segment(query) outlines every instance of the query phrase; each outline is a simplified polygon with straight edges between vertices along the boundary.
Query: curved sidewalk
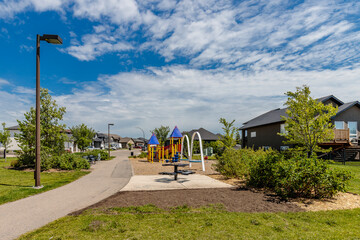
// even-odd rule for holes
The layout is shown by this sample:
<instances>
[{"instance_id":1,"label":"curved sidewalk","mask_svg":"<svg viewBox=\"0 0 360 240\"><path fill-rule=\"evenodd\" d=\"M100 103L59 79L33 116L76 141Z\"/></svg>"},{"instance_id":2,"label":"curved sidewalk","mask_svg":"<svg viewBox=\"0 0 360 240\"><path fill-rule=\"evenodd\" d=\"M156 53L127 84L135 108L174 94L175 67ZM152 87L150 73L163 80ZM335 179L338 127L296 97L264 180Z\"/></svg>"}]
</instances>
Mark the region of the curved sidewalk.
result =
<instances>
[{"instance_id":1,"label":"curved sidewalk","mask_svg":"<svg viewBox=\"0 0 360 240\"><path fill-rule=\"evenodd\" d=\"M96 203L104 199L121 190L129 181L132 175L132 170L131 165L128 159L129 151L123 150L112 153L117 157L110 161L103 161L99 162L93 166L93 171L89 174L73 182L61 187L36 195L12 202L0 205L0 239L3 240L16 238L27 232L38 228L70 213Z\"/></svg>"}]
</instances>

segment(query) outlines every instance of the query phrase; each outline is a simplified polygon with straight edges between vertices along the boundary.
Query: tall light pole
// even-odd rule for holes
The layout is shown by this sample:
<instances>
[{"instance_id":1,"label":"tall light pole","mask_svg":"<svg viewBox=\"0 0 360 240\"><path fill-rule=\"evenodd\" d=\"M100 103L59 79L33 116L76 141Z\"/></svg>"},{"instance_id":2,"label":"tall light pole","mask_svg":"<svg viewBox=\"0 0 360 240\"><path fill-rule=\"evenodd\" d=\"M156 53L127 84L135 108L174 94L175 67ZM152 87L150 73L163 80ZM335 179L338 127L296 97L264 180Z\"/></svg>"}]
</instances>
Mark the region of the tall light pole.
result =
<instances>
[{"instance_id":1,"label":"tall light pole","mask_svg":"<svg viewBox=\"0 0 360 240\"><path fill-rule=\"evenodd\" d=\"M62 39L57 35L53 35L45 34L41 36L37 34L36 39L36 161L34 174L35 182L35 188L42 188L40 181L40 168L41 164L40 149L40 140L41 136L40 125L40 41L45 41L52 44L62 44Z\"/></svg>"},{"instance_id":2,"label":"tall light pole","mask_svg":"<svg viewBox=\"0 0 360 240\"><path fill-rule=\"evenodd\" d=\"M135 127L141 130L143 134L144 144L143 149L144 151L146 143L145 140L146 142L145 137L145 133L143 129L139 127Z\"/></svg>"},{"instance_id":3,"label":"tall light pole","mask_svg":"<svg viewBox=\"0 0 360 240\"><path fill-rule=\"evenodd\" d=\"M113 126L115 124L109 123L108 126L108 147L109 159L110 157L110 126Z\"/></svg>"}]
</instances>

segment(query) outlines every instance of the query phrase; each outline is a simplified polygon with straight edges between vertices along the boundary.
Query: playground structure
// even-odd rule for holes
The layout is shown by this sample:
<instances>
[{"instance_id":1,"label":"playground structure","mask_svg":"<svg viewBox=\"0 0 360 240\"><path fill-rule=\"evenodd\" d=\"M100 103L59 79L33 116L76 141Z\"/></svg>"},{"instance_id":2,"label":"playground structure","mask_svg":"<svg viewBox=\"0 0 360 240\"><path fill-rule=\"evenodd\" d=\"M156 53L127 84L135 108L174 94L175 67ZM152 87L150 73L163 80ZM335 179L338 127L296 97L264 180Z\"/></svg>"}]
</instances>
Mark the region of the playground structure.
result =
<instances>
[{"instance_id":1,"label":"playground structure","mask_svg":"<svg viewBox=\"0 0 360 240\"><path fill-rule=\"evenodd\" d=\"M171 162L171 163L183 161L189 161L189 168L192 162L202 162L202 171L205 171L205 166L203 153L203 149L201 137L199 132L195 132L192 136L191 143L187 135L182 136L182 135L176 125L170 136L170 141L169 145L165 146L161 146L154 133L151 137L148 143L148 161L153 163L155 159L161 162ZM201 160L192 160L193 154L193 149L194 139L197 134L199 141L200 148L200 152ZM187 146L188 158L183 158L184 154L184 149L185 138L187 141Z\"/></svg>"}]
</instances>

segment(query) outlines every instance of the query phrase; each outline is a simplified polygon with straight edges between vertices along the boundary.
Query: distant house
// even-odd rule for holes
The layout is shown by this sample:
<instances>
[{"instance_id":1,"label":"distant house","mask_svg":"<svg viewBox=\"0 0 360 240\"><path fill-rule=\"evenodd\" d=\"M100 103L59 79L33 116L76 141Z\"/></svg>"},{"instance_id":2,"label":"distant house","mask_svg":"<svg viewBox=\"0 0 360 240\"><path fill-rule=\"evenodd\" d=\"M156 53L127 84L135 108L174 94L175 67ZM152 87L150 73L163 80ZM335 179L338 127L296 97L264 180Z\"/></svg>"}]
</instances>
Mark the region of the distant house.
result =
<instances>
[{"instance_id":1,"label":"distant house","mask_svg":"<svg viewBox=\"0 0 360 240\"><path fill-rule=\"evenodd\" d=\"M200 129L194 129L190 131L186 132L186 131L182 133L183 135L188 134L190 137L191 138L194 132L199 132L202 139L205 143L208 143L213 142L219 140L219 136L218 135L211 132L203 128L198 128ZM196 134L194 138L196 140L198 140L198 136ZM189 139L190 141L192 140L190 139Z\"/></svg>"},{"instance_id":2,"label":"distant house","mask_svg":"<svg viewBox=\"0 0 360 240\"><path fill-rule=\"evenodd\" d=\"M21 150L18 144L18 143L15 138L15 134L19 134L20 133L19 126L17 125L15 126L14 126L6 128L8 131L9 129L10 135L10 140L11 140L9 148L6 150L13 151ZM2 150L4 149L2 145L0 148L0 150Z\"/></svg>"},{"instance_id":3,"label":"distant house","mask_svg":"<svg viewBox=\"0 0 360 240\"><path fill-rule=\"evenodd\" d=\"M121 142L120 144L121 137L119 135L115 134L110 134L111 138L111 145L109 146L116 147L117 149L121 148Z\"/></svg>"},{"instance_id":4,"label":"distant house","mask_svg":"<svg viewBox=\"0 0 360 240\"><path fill-rule=\"evenodd\" d=\"M141 147L145 146L146 140L147 139L141 138L134 138L133 140L136 148L137 147Z\"/></svg>"},{"instance_id":5,"label":"distant house","mask_svg":"<svg viewBox=\"0 0 360 240\"><path fill-rule=\"evenodd\" d=\"M134 146L135 146L135 143L133 139L128 137L125 137L120 139L121 147L124 148L128 148L131 146L129 145Z\"/></svg>"},{"instance_id":6,"label":"distant house","mask_svg":"<svg viewBox=\"0 0 360 240\"><path fill-rule=\"evenodd\" d=\"M15 138L15 134L20 134L20 130L19 125L14 126L6 128L10 131L10 137L11 141L10 146L8 150L13 151L21 150L21 149L18 142ZM68 130L64 130L64 132L66 135L66 139L64 143L64 147L66 151L74 152L78 151L78 150L75 144L74 144L71 131L67 129Z\"/></svg>"},{"instance_id":7,"label":"distant house","mask_svg":"<svg viewBox=\"0 0 360 240\"><path fill-rule=\"evenodd\" d=\"M242 147L265 148L265 149L270 147L275 149L282 150L287 149L292 146L283 143L285 139L284 137L278 135L278 133L285 133L285 121L280 117L283 116L287 117L286 108L282 109L278 108L265 113L246 122L243 125L239 130L241 131ZM335 127L334 130L335 135L333 140L327 143L323 143L324 146L341 147L346 148L349 146L354 146L358 145L360 116L360 103L356 101L344 103L333 95L324 97L317 99L325 104L331 104L334 106L338 106L338 112L331 120Z\"/></svg>"},{"instance_id":8,"label":"distant house","mask_svg":"<svg viewBox=\"0 0 360 240\"><path fill-rule=\"evenodd\" d=\"M108 148L108 134L104 133L96 133L93 139L93 144L91 145L95 148L102 149ZM112 147L121 148L120 140L121 138L119 135L115 134L110 134L110 146Z\"/></svg>"}]
</instances>

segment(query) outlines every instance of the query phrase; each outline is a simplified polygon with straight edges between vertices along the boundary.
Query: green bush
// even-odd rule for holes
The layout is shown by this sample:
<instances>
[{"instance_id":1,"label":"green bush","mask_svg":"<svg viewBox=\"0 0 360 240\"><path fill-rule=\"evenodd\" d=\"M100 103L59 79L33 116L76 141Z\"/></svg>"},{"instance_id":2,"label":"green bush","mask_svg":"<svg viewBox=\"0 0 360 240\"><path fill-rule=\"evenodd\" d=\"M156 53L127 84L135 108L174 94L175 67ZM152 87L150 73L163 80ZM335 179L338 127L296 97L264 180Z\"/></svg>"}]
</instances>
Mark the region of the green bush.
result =
<instances>
[{"instance_id":1,"label":"green bush","mask_svg":"<svg viewBox=\"0 0 360 240\"><path fill-rule=\"evenodd\" d=\"M36 157L35 155L35 151L23 151L25 152L21 152L18 156L18 162L15 164L14 162L14 167L18 168L23 167L35 168L35 161ZM45 149L44 149L41 150L41 155L40 153L41 161L41 169L43 170L47 170L51 168L52 168L53 162L52 164L53 160L51 154Z\"/></svg>"},{"instance_id":2,"label":"green bush","mask_svg":"<svg viewBox=\"0 0 360 240\"><path fill-rule=\"evenodd\" d=\"M69 170L82 169L89 169L90 165L86 159L84 159L79 155L72 154L68 153L57 156L51 156L45 149L41 151L41 170L44 171L54 168L55 169ZM29 152L24 152L20 154L17 161L15 161L10 165L16 168L24 167L35 168L35 157L30 150Z\"/></svg>"},{"instance_id":3,"label":"green bush","mask_svg":"<svg viewBox=\"0 0 360 240\"><path fill-rule=\"evenodd\" d=\"M346 184L351 177L350 173L343 171L336 171L330 170L327 163L314 157L313 159L298 155L287 160L283 155L277 154L269 154L264 158L260 158L251 165L247 181L249 185L262 188L267 188L274 191L278 195L283 198L295 197L316 198L326 198L333 197L337 192L346 190Z\"/></svg>"},{"instance_id":4,"label":"green bush","mask_svg":"<svg viewBox=\"0 0 360 240\"><path fill-rule=\"evenodd\" d=\"M256 151L250 148L241 149L237 150L230 148L225 150L221 156L218 156L218 160L216 164L214 164L216 171L227 177L231 177L242 178L248 176L249 172L250 166L253 162L257 162L259 158L264 158L268 153L261 149Z\"/></svg>"},{"instance_id":5,"label":"green bush","mask_svg":"<svg viewBox=\"0 0 360 240\"><path fill-rule=\"evenodd\" d=\"M94 155L97 159L97 157L100 152L100 156L101 160L109 160L109 154L107 150L104 150L97 149L93 150L82 153L83 155L81 156L90 155Z\"/></svg>"},{"instance_id":6,"label":"green bush","mask_svg":"<svg viewBox=\"0 0 360 240\"><path fill-rule=\"evenodd\" d=\"M137 156L140 158L147 158L147 152L142 152Z\"/></svg>"},{"instance_id":7,"label":"green bush","mask_svg":"<svg viewBox=\"0 0 360 240\"><path fill-rule=\"evenodd\" d=\"M89 169L90 167L90 165L88 161L80 156L68 153L60 156L54 157L53 164L53 168L55 168L65 170L70 170Z\"/></svg>"}]
</instances>

